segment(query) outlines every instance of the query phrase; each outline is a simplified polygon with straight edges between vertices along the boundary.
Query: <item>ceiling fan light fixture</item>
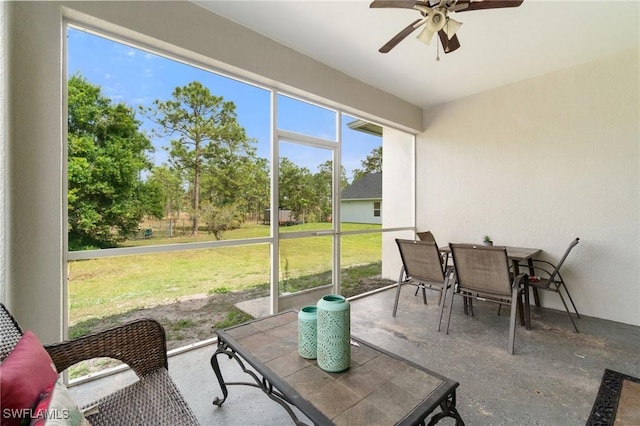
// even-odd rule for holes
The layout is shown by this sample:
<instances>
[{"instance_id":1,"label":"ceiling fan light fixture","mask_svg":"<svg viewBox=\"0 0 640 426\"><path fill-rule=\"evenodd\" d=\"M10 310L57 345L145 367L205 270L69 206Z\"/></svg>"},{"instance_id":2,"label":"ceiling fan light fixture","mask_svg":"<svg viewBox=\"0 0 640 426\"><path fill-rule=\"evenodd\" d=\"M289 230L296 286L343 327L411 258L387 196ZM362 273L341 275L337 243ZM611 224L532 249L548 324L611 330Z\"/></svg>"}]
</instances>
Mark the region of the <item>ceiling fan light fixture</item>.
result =
<instances>
[{"instance_id":1,"label":"ceiling fan light fixture","mask_svg":"<svg viewBox=\"0 0 640 426\"><path fill-rule=\"evenodd\" d=\"M427 18L426 27L430 29L434 33L442 30L446 23L447 23L447 19L446 10L437 9L433 9L429 14Z\"/></svg>"},{"instance_id":2,"label":"ceiling fan light fixture","mask_svg":"<svg viewBox=\"0 0 640 426\"><path fill-rule=\"evenodd\" d=\"M447 21L443 28L443 30L449 39L451 39L456 33L462 25L462 23L449 18L447 18Z\"/></svg>"},{"instance_id":3,"label":"ceiling fan light fixture","mask_svg":"<svg viewBox=\"0 0 640 426\"><path fill-rule=\"evenodd\" d=\"M433 36L434 32L429 29L427 25L422 31L418 34L417 39L426 44L429 45Z\"/></svg>"},{"instance_id":4,"label":"ceiling fan light fixture","mask_svg":"<svg viewBox=\"0 0 640 426\"><path fill-rule=\"evenodd\" d=\"M432 9L429 13L426 19L425 27L424 28L417 37L422 42L429 45L434 34L443 29L447 21L446 11L443 11L439 9Z\"/></svg>"}]
</instances>

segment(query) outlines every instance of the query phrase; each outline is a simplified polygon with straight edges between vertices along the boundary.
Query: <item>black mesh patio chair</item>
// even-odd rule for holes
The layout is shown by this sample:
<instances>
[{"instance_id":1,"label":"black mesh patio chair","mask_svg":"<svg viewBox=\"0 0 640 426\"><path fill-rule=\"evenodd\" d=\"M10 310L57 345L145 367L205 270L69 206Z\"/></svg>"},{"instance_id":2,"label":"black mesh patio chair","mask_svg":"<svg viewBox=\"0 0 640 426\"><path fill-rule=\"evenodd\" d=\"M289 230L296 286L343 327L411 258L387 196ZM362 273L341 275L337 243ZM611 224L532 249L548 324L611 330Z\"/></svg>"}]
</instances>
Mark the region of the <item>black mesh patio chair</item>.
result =
<instances>
[{"instance_id":1,"label":"black mesh patio chair","mask_svg":"<svg viewBox=\"0 0 640 426\"><path fill-rule=\"evenodd\" d=\"M563 289L572 306L577 318L581 318L579 314L562 276L560 273L560 269L571 251L579 242L579 238L575 238L570 244L559 262L555 265L550 262L542 260L533 260L533 265L522 265L521 269L529 268L533 270L536 276L530 276L525 285L528 294L528 288L533 288L535 292L539 289L554 292L558 294L562 302L572 324L575 332L578 333L578 329L562 293Z\"/></svg>"},{"instance_id":2,"label":"black mesh patio chair","mask_svg":"<svg viewBox=\"0 0 640 426\"><path fill-rule=\"evenodd\" d=\"M444 290L448 284L449 270L444 268L438 248L435 241L420 241L396 239L403 265L400 272L394 306L393 315L395 318L402 285L409 284L413 285L422 290L424 304L427 304L426 289L427 288L439 291L439 304L442 304L443 298Z\"/></svg>"},{"instance_id":3,"label":"black mesh patio chair","mask_svg":"<svg viewBox=\"0 0 640 426\"><path fill-rule=\"evenodd\" d=\"M527 274L520 274L512 280L509 270L509 263L505 247L480 246L465 244L449 244L453 258L454 268L454 280L456 287L449 300L448 307L449 311L446 319L445 330L448 335L454 296L460 296L470 302L474 299L511 305L509 337L507 349L509 354L514 354L516 315L519 303L517 303L524 291L524 284ZM525 314L525 322L529 322L528 296L525 294L526 301L524 306ZM438 331L440 331L440 326L444 311L444 303L442 303L438 323Z\"/></svg>"}]
</instances>

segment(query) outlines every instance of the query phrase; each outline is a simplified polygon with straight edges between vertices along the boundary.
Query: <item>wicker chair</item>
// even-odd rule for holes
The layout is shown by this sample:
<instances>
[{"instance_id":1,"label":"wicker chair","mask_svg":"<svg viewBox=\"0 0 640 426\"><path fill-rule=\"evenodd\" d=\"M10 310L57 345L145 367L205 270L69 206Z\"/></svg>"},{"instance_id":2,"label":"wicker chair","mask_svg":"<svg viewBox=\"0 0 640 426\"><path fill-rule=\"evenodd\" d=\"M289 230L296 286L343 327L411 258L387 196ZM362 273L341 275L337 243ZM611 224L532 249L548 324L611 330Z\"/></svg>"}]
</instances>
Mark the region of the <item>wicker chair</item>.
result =
<instances>
[{"instance_id":1,"label":"wicker chair","mask_svg":"<svg viewBox=\"0 0 640 426\"><path fill-rule=\"evenodd\" d=\"M45 346L60 373L77 362L99 357L110 357L128 364L140 379L136 382L82 408L95 407L86 417L93 426L112 425L130 426L135 425L199 425L198 421L168 374L168 365L166 351L166 339L163 327L157 321L150 319L140 319L104 331L91 334L75 339ZM0 304L0 362L6 358L21 338L23 332L15 320L6 309L4 305Z\"/></svg>"}]
</instances>

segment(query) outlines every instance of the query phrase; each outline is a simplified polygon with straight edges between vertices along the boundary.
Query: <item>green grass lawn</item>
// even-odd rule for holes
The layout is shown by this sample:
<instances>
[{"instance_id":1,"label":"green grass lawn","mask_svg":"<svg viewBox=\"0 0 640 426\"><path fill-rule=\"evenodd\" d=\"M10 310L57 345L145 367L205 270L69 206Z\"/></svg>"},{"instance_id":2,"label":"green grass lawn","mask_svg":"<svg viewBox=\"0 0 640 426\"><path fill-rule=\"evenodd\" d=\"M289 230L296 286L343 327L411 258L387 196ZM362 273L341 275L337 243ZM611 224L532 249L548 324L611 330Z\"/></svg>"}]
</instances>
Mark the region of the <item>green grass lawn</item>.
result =
<instances>
[{"instance_id":1,"label":"green grass lawn","mask_svg":"<svg viewBox=\"0 0 640 426\"><path fill-rule=\"evenodd\" d=\"M136 309L169 303L181 297L197 294L207 294L244 289L268 283L270 273L269 244L194 250L176 252L113 257L69 262L69 281L70 325L93 318L100 318ZM285 277L288 285L287 291L294 291L305 286L320 284L331 265L331 237L281 241L281 284ZM342 267L376 263L381 261L381 233L345 236L342 243ZM122 246L151 245L212 240L212 236L205 233L197 237L151 238L128 241ZM250 224L224 234L225 239L238 239L264 236L265 225ZM307 224L282 228L284 232L318 229L318 224ZM344 229L379 229L379 225L348 225ZM315 281L301 284L301 277L315 277Z\"/></svg>"}]
</instances>

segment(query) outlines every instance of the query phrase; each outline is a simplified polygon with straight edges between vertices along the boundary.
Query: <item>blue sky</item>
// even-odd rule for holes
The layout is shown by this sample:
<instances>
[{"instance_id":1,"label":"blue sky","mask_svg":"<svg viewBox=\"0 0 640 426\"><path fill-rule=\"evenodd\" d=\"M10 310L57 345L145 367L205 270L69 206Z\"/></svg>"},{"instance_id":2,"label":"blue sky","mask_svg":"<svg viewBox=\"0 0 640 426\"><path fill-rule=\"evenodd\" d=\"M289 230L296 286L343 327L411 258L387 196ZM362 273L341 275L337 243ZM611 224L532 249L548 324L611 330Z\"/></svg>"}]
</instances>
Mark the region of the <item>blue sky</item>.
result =
<instances>
[{"instance_id":1,"label":"blue sky","mask_svg":"<svg viewBox=\"0 0 640 426\"><path fill-rule=\"evenodd\" d=\"M234 102L239 124L244 127L249 137L257 140L258 156L269 158L270 125L269 108L269 91L222 76L72 28L68 28L68 74L72 75L79 72L91 83L101 87L103 94L116 102L122 102L137 110L138 106L149 107L155 99L168 100L176 87L184 86L193 81L200 81L215 95ZM331 111L282 96L278 100L278 128L335 140L335 113ZM350 178L352 169L361 167L360 163L373 149L381 144L381 138L351 130L345 125L354 118L346 116L343 120L342 162ZM317 165L329 158L328 151L305 147L296 147L291 144L282 144L280 156L285 156L300 166L308 167L313 173L317 171ZM168 141L154 138L149 131L153 125L137 113L138 118L157 148L153 156L157 165L167 161L167 153L159 147L168 145Z\"/></svg>"}]
</instances>

